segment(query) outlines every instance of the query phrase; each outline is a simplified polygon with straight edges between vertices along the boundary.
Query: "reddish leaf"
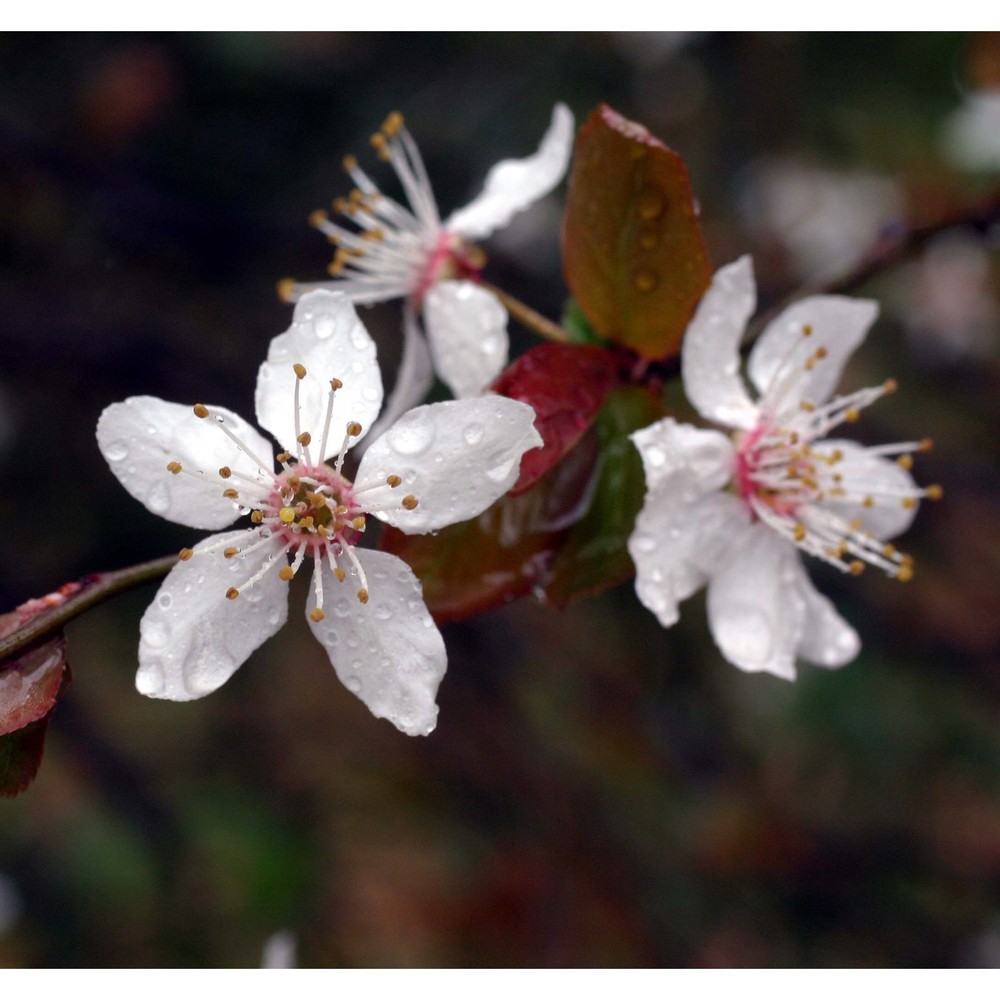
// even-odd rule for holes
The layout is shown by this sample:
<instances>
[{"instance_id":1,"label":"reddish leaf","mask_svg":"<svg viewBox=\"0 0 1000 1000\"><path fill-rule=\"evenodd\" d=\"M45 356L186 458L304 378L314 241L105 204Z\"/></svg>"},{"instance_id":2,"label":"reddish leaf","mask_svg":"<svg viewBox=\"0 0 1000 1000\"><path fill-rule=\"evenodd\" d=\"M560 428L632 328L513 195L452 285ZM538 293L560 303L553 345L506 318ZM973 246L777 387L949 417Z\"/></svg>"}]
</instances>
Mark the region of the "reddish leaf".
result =
<instances>
[{"instance_id":1,"label":"reddish leaf","mask_svg":"<svg viewBox=\"0 0 1000 1000\"><path fill-rule=\"evenodd\" d=\"M24 791L35 778L40 765L44 750L44 742L51 712L42 718L23 728L0 737L0 797L13 797Z\"/></svg>"},{"instance_id":2,"label":"reddish leaf","mask_svg":"<svg viewBox=\"0 0 1000 1000\"><path fill-rule=\"evenodd\" d=\"M522 459L519 478L509 493L513 496L524 493L569 452L591 424L616 379L618 363L613 353L600 347L550 343L543 343L531 349L515 361L497 378L492 387L495 392L531 405L536 412L535 427L543 438L544 446L526 453Z\"/></svg>"},{"instance_id":3,"label":"reddish leaf","mask_svg":"<svg viewBox=\"0 0 1000 1000\"><path fill-rule=\"evenodd\" d=\"M641 127L603 104L591 114L578 133L562 231L566 282L594 330L607 339L630 348L649 360L665 359L677 353L684 330L711 278L711 268L686 167L681 157Z\"/></svg>"},{"instance_id":4,"label":"reddish leaf","mask_svg":"<svg viewBox=\"0 0 1000 1000\"><path fill-rule=\"evenodd\" d=\"M544 575L587 493L596 459L596 436L587 434L559 465L549 471L531 490L515 498L507 494L478 517L444 529L432 535L408 535L388 527L383 530L379 547L404 559L422 582L424 599L432 615L440 623L466 618L528 592Z\"/></svg>"},{"instance_id":5,"label":"reddish leaf","mask_svg":"<svg viewBox=\"0 0 1000 1000\"><path fill-rule=\"evenodd\" d=\"M645 482L640 456L627 435L663 417L666 411L658 399L644 388L623 386L610 394L595 423L600 449L594 487L586 513L568 532L544 584L547 601L560 608L581 597L595 593L630 578L635 571L626 546L645 496Z\"/></svg>"},{"instance_id":6,"label":"reddish leaf","mask_svg":"<svg viewBox=\"0 0 1000 1000\"><path fill-rule=\"evenodd\" d=\"M60 692L64 675L68 669L65 657L65 636L60 634L37 646L31 647L6 663L0 675L0 737L22 728L44 717L53 706Z\"/></svg>"}]
</instances>

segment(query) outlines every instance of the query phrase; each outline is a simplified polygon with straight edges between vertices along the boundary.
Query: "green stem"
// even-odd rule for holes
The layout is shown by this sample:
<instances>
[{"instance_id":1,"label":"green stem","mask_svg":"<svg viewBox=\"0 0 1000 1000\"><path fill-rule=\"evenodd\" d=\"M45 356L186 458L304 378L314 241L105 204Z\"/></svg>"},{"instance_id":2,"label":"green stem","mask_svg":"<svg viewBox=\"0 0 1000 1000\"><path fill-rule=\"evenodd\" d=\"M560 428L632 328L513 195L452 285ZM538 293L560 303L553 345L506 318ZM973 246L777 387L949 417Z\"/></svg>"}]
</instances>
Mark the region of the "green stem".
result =
<instances>
[{"instance_id":1,"label":"green stem","mask_svg":"<svg viewBox=\"0 0 1000 1000\"><path fill-rule=\"evenodd\" d=\"M24 626L0 640L0 671L5 669L5 661L22 650L60 631L68 623L87 610L115 596L165 576L177 561L176 554L114 571L89 575L79 581L80 589L53 608L42 611L27 621Z\"/></svg>"},{"instance_id":2,"label":"green stem","mask_svg":"<svg viewBox=\"0 0 1000 1000\"><path fill-rule=\"evenodd\" d=\"M547 339L557 342L565 343L569 341L568 332L527 305L496 286L483 282L480 286L491 292L500 300L511 315L523 325Z\"/></svg>"}]
</instances>

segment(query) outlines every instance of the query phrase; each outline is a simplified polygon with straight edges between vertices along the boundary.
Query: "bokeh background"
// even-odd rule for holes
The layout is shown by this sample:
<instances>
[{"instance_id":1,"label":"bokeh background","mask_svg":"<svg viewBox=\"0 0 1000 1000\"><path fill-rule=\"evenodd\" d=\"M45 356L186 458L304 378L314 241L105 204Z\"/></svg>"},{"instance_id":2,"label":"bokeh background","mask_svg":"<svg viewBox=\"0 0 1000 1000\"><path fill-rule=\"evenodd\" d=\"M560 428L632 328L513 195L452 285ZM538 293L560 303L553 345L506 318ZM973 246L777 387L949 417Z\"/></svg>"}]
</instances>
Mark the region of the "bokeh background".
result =
<instances>
[{"instance_id":1,"label":"bokeh background","mask_svg":"<svg viewBox=\"0 0 1000 1000\"><path fill-rule=\"evenodd\" d=\"M798 683L742 674L721 659L708 635L701 596L667 633L625 585L557 614L528 598L444 631L450 657L436 733L411 740L373 717L341 686L299 614L213 697L181 705L142 699L133 688L139 617L155 591L149 586L88 614L68 631L75 682L55 713L41 775L24 797L0 801L0 966L256 966L271 934L290 932L302 966L1000 965L1000 348L997 232L959 226L858 290L882 302L882 318L847 372L848 389L896 376L903 391L866 413L857 433L871 442L933 436L937 448L916 465L919 480L945 484L945 500L924 507L906 541L919 570L906 586L869 573L857 581L813 565L814 577L864 636L859 660L837 673L804 666ZM763 305L847 271L879 236L963 211L1000 185L1000 40L987 35L431 35L276 34L0 36L0 607L6 609L93 570L120 567L189 545L192 532L159 520L126 495L98 455L93 430L101 408L132 393L220 403L251 417L254 376L269 339L289 323L275 281L322 276L329 250L305 217L349 188L339 160L353 150L385 182L366 140L390 109L402 110L420 144L444 211L466 203L496 159L532 152L558 99L582 118L601 100L645 124L687 159L716 264L754 252ZM564 306L558 252L562 188L488 244L489 278L552 317ZM389 305L365 313L389 373L398 354L399 309Z\"/></svg>"}]
</instances>

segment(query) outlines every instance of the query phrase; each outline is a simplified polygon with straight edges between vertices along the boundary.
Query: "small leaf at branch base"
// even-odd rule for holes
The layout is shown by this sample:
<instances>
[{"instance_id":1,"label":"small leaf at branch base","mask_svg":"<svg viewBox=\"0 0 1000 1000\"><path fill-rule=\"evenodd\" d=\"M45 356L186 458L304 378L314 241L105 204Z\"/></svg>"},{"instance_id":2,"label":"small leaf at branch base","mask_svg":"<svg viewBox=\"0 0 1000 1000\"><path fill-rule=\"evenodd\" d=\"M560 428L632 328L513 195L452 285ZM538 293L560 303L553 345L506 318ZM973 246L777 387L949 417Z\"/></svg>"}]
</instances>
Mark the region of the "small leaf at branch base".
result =
<instances>
[{"instance_id":1,"label":"small leaf at branch base","mask_svg":"<svg viewBox=\"0 0 1000 1000\"><path fill-rule=\"evenodd\" d=\"M686 167L681 157L641 127L603 104L593 112L578 133L563 226L563 257L566 282L594 331L600 336L631 349L650 360L666 359L676 354L684 331L711 278L711 268Z\"/></svg>"},{"instance_id":2,"label":"small leaf at branch base","mask_svg":"<svg viewBox=\"0 0 1000 1000\"><path fill-rule=\"evenodd\" d=\"M36 776L43 756L45 737L51 713L23 728L0 736L0 797L13 797L26 790Z\"/></svg>"},{"instance_id":3,"label":"small leaf at branch base","mask_svg":"<svg viewBox=\"0 0 1000 1000\"><path fill-rule=\"evenodd\" d=\"M519 478L510 491L510 496L517 496L530 488L569 453L589 427L617 379L618 361L613 352L594 346L545 343L536 346L517 359L498 377L493 386L495 392L531 405L536 412L535 427L543 439L543 447L528 451L522 458Z\"/></svg>"},{"instance_id":4,"label":"small leaf at branch base","mask_svg":"<svg viewBox=\"0 0 1000 1000\"><path fill-rule=\"evenodd\" d=\"M39 645L29 648L4 663L0 676L0 737L16 731L44 717L50 711L62 689L64 676L68 669L65 656L65 636L60 634Z\"/></svg>"},{"instance_id":5,"label":"small leaf at branch base","mask_svg":"<svg viewBox=\"0 0 1000 1000\"><path fill-rule=\"evenodd\" d=\"M574 600L600 591L630 578L635 571L626 546L645 496L645 482L640 456L627 435L665 416L665 410L659 400L647 390L639 387L622 387L611 393L594 424L600 446L595 485L587 512L570 530L550 568L544 587L546 599L557 608L563 608Z\"/></svg>"},{"instance_id":6,"label":"small leaf at branch base","mask_svg":"<svg viewBox=\"0 0 1000 1000\"><path fill-rule=\"evenodd\" d=\"M476 518L450 526L432 535L408 535L388 527L383 529L379 547L407 561L422 583L424 601L437 623L459 620L482 612L529 592L545 575L569 526L579 515L588 495L597 455L597 437L592 431L584 436L559 465L552 469L529 491L515 498L507 494Z\"/></svg>"}]
</instances>

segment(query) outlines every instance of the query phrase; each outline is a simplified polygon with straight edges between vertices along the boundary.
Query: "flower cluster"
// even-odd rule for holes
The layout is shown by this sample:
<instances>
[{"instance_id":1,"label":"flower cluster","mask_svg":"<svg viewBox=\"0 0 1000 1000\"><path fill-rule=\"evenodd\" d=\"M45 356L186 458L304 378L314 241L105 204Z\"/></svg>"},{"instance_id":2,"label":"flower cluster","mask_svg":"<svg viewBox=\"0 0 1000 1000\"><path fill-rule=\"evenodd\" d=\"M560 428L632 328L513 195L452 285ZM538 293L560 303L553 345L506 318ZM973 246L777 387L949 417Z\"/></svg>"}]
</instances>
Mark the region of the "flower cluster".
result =
<instances>
[{"instance_id":1,"label":"flower cluster","mask_svg":"<svg viewBox=\"0 0 1000 1000\"><path fill-rule=\"evenodd\" d=\"M152 397L133 397L105 409L97 430L100 449L120 483L152 512L192 528L219 529L248 514L251 526L210 537L182 553L142 620L137 685L143 694L176 700L196 699L218 688L287 618L288 584L307 559L312 561L312 582L307 607L309 626L326 650L342 682L377 715L409 734L429 734L436 721L435 693L446 668L445 645L422 600L420 585L409 566L391 554L358 547L372 517L410 533L424 533L475 516L510 488L517 477L522 453L540 444L531 407L496 395L422 406L407 413L365 451L352 482L345 474L345 456L377 417L384 393L374 344L345 295L318 290L299 299L290 330L274 339L259 371L256 390L257 419L285 449L275 456L267 439L237 415L219 406L174 404Z\"/></svg>"},{"instance_id":2,"label":"flower cluster","mask_svg":"<svg viewBox=\"0 0 1000 1000\"><path fill-rule=\"evenodd\" d=\"M708 584L708 617L713 636L726 658L740 668L794 679L796 655L829 668L852 660L859 650L858 636L811 583L797 555L799 549L845 572L859 574L868 563L903 581L912 576L912 560L887 541L908 528L920 497L940 497L940 487L917 488L909 473L913 453L929 449L928 440L869 447L827 436L839 424L856 422L862 409L895 389L892 381L843 396L831 396L849 357L863 339L878 310L874 303L837 296L816 296L796 302L768 325L750 353L747 372L759 398L752 400L739 374L739 344L756 302L751 261L745 257L717 272L688 329L682 346L682 371L686 395L704 418L731 430L731 435L680 423L669 417L631 436L641 454L648 490L628 547L637 568L636 592L666 628L677 622L678 603Z\"/></svg>"}]
</instances>

